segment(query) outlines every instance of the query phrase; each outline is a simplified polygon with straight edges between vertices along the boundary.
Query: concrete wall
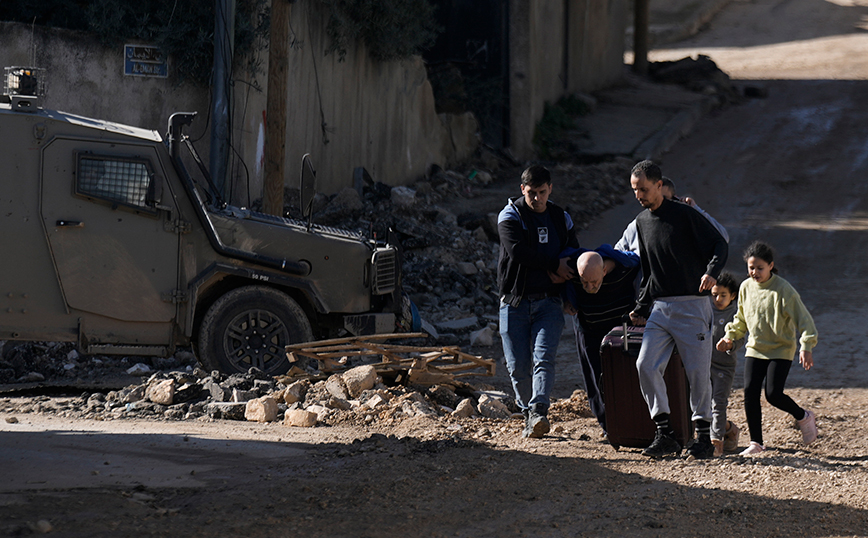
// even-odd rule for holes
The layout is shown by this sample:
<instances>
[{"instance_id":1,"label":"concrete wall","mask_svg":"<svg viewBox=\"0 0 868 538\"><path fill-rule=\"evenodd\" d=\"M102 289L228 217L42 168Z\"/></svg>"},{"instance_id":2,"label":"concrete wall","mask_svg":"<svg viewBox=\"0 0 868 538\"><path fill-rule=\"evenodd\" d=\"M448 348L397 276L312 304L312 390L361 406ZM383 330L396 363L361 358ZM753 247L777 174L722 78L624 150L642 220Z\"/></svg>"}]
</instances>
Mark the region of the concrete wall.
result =
<instances>
[{"instance_id":1,"label":"concrete wall","mask_svg":"<svg viewBox=\"0 0 868 538\"><path fill-rule=\"evenodd\" d=\"M88 34L14 23L0 22L0 67L21 66L46 68L46 94L42 107L159 131L165 134L169 114L179 111L198 111L204 115L207 111L209 97L207 88L200 88L190 84L178 85L178 80L172 75L171 62L169 78L136 77L123 75L123 46L106 48ZM204 129L204 120L198 128Z\"/></svg>"},{"instance_id":2,"label":"concrete wall","mask_svg":"<svg viewBox=\"0 0 868 538\"><path fill-rule=\"evenodd\" d=\"M300 2L292 5L291 32L295 41L289 52L286 158L286 186L297 186L302 154L311 152L318 174L318 191L330 194L352 185L352 169L364 165L375 179L393 185L410 183L422 175L432 162L444 167L467 158L475 150L477 125L471 115L438 117L435 112L433 94L421 58L398 62L377 63L369 59L363 48L351 46L343 63L333 55L323 56L329 40L325 33L326 20L319 12L309 12L311 2ZM123 47L105 48L87 34L36 27L31 41L31 26L13 23L0 23L0 66L31 65L47 69L47 92L43 107L165 132L169 114L179 111L197 111L201 114L189 131L194 138L206 134L197 144L207 163L209 90L190 83L180 85L173 75L170 58L168 79L123 76ZM260 91L240 80L234 85L233 146L244 162L232 153L229 170L233 203L243 205L262 196L266 73L257 74ZM267 69L267 49L259 55ZM243 69L237 67L235 77L243 78Z\"/></svg>"},{"instance_id":3,"label":"concrete wall","mask_svg":"<svg viewBox=\"0 0 868 538\"><path fill-rule=\"evenodd\" d=\"M510 109L511 150L517 158L526 159L533 155L532 139L536 123L541 119L546 101L553 103L566 94L598 90L616 83L622 72L624 45L624 36L630 0L510 0Z\"/></svg>"}]
</instances>

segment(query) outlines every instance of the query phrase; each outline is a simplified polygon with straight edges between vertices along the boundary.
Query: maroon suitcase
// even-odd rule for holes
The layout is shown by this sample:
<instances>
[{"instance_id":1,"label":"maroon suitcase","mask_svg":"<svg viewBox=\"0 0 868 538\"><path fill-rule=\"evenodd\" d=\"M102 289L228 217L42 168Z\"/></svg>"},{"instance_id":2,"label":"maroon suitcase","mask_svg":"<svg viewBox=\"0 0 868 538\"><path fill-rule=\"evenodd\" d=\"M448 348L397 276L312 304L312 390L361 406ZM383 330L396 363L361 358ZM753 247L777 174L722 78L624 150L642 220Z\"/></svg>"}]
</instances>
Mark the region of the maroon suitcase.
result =
<instances>
[{"instance_id":1,"label":"maroon suitcase","mask_svg":"<svg viewBox=\"0 0 868 538\"><path fill-rule=\"evenodd\" d=\"M605 408L607 436L609 441L617 450L620 446L642 448L651 444L655 436L656 428L641 392L636 364L645 327L629 327L625 325L613 329L603 340L601 346L602 391ZM677 440L683 446L694 437L688 393L688 383L681 359L676 349L664 373L670 407L670 421Z\"/></svg>"}]
</instances>

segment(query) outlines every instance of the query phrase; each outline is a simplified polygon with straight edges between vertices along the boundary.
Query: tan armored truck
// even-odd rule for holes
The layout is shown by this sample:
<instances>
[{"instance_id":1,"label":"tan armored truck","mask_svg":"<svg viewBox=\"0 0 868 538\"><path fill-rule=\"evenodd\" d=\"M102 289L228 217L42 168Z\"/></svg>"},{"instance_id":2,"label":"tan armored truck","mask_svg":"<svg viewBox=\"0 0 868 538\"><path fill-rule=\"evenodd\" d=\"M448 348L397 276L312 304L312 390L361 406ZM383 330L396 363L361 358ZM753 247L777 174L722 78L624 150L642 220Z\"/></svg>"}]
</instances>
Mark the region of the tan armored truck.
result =
<instances>
[{"instance_id":1,"label":"tan armored truck","mask_svg":"<svg viewBox=\"0 0 868 538\"><path fill-rule=\"evenodd\" d=\"M39 108L37 71L8 67L0 107L0 252L0 340L75 341L83 354L172 355L176 346L192 346L203 367L233 373L256 367L269 374L284 373L289 367L284 348L288 344L335 336L393 332L407 306L401 295L399 250L387 240L378 242L352 232L264 214L225 204L213 187L204 166L182 131L195 114L175 113L169 120L167 141L156 132Z\"/></svg>"}]
</instances>

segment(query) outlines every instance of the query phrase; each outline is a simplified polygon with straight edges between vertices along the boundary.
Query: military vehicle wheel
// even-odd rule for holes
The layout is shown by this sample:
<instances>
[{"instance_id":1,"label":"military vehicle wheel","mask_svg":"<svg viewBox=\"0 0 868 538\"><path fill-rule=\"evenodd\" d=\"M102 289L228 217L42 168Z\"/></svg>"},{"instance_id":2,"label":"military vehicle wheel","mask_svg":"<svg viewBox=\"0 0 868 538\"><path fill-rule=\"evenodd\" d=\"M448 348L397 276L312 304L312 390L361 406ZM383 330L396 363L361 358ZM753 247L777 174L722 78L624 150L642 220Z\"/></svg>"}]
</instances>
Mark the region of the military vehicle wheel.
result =
<instances>
[{"instance_id":1,"label":"military vehicle wheel","mask_svg":"<svg viewBox=\"0 0 868 538\"><path fill-rule=\"evenodd\" d=\"M290 367L285 351L285 345L314 340L310 322L298 303L285 293L274 289L260 286L246 286L232 291L221 297L207 311L202 321L198 339L199 359L208 370L219 370L229 374L246 372L254 366L269 375L278 375L286 372Z\"/></svg>"}]
</instances>

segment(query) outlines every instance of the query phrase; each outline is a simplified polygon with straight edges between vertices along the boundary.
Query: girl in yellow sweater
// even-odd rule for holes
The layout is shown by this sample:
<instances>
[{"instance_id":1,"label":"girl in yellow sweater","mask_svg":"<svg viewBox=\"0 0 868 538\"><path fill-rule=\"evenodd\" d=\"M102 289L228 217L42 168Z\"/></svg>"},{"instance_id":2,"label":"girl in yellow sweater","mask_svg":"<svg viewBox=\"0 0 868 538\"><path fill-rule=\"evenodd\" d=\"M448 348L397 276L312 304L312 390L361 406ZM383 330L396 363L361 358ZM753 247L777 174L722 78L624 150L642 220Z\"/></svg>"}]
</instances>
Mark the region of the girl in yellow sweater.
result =
<instances>
[{"instance_id":1,"label":"girl in yellow sweater","mask_svg":"<svg viewBox=\"0 0 868 538\"><path fill-rule=\"evenodd\" d=\"M756 240L744 252L749 277L739 286L738 309L733 321L727 324L724 337L717 343L717 349L722 352L731 349L734 341L749 334L745 349L744 393L746 417L752 442L740 455L750 455L764 452L760 395L764 382L767 402L792 415L798 422L804 444L808 445L816 439L817 431L814 413L802 408L783 392L798 343L802 344L798 359L806 371L813 366L812 350L817 342L817 330L811 316L794 288L776 272L772 247Z\"/></svg>"}]
</instances>

